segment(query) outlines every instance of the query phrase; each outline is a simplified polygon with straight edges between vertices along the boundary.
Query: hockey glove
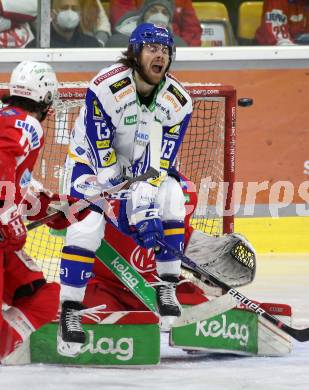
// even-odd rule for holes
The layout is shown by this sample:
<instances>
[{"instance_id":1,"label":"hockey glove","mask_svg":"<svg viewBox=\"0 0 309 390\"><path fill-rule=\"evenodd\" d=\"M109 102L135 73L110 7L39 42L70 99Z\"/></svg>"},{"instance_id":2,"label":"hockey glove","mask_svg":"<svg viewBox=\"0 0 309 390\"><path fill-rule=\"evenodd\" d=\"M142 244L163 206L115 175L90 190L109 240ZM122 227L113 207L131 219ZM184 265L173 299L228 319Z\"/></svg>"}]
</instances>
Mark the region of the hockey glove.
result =
<instances>
[{"instance_id":1,"label":"hockey glove","mask_svg":"<svg viewBox=\"0 0 309 390\"><path fill-rule=\"evenodd\" d=\"M26 241L27 231L23 222L20 215L18 214L16 205L14 205L4 212L0 214L0 248L9 251L17 251L21 249L24 245Z\"/></svg>"},{"instance_id":2,"label":"hockey glove","mask_svg":"<svg viewBox=\"0 0 309 390\"><path fill-rule=\"evenodd\" d=\"M53 220L47 223L47 226L56 230L61 230L66 228L73 223L78 222L84 219L91 212L87 207L80 211L77 211L74 205L77 202L81 201L80 199L67 195L54 194L49 191L41 191L38 193L33 193L35 200L34 202L31 202L32 209L30 213L31 215L28 214L27 219L31 221L39 220L43 218L52 213L56 212L58 210L63 212ZM30 203L28 198L24 203L28 206Z\"/></svg>"},{"instance_id":3,"label":"hockey glove","mask_svg":"<svg viewBox=\"0 0 309 390\"><path fill-rule=\"evenodd\" d=\"M158 214L158 209L154 208L150 208L145 210L137 210L132 217L136 231L133 237L137 244L147 249L154 248L157 244L157 239L163 239L164 237L163 226Z\"/></svg>"}]
</instances>

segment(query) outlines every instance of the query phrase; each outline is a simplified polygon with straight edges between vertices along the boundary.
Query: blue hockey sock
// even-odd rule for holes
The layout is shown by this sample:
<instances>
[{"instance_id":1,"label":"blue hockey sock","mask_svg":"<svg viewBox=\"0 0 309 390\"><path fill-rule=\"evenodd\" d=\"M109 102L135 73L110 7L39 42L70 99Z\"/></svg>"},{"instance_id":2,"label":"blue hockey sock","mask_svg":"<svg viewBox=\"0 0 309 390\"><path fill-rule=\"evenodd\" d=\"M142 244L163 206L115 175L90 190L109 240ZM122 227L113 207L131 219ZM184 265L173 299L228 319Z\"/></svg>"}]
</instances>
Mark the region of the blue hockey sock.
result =
<instances>
[{"instance_id":1,"label":"blue hockey sock","mask_svg":"<svg viewBox=\"0 0 309 390\"><path fill-rule=\"evenodd\" d=\"M184 221L163 221L164 234L164 238L166 243L178 250L183 252L184 238ZM175 257L165 250L164 250L156 254L156 260L160 262L171 261L176 260Z\"/></svg>"},{"instance_id":2,"label":"blue hockey sock","mask_svg":"<svg viewBox=\"0 0 309 390\"><path fill-rule=\"evenodd\" d=\"M62 252L60 268L60 279L61 283L68 286L80 288L86 286L87 282L91 276L95 257L95 253L86 249L81 248L77 246L64 246Z\"/></svg>"}]
</instances>

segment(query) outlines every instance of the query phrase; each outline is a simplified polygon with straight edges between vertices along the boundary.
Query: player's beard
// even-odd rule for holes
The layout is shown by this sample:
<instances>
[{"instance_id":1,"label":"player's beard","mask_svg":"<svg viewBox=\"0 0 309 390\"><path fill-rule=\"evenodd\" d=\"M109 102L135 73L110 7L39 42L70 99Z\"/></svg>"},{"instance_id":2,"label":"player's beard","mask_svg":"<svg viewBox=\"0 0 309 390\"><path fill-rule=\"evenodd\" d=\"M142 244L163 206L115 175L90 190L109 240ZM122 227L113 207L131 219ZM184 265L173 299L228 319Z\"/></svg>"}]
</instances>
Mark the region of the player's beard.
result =
<instances>
[{"instance_id":1,"label":"player's beard","mask_svg":"<svg viewBox=\"0 0 309 390\"><path fill-rule=\"evenodd\" d=\"M162 72L161 78L159 80L155 80L147 74L147 73L144 66L139 63L138 63L137 67L137 71L142 79L148 84L153 86L157 86L161 81L164 78L166 71Z\"/></svg>"}]
</instances>

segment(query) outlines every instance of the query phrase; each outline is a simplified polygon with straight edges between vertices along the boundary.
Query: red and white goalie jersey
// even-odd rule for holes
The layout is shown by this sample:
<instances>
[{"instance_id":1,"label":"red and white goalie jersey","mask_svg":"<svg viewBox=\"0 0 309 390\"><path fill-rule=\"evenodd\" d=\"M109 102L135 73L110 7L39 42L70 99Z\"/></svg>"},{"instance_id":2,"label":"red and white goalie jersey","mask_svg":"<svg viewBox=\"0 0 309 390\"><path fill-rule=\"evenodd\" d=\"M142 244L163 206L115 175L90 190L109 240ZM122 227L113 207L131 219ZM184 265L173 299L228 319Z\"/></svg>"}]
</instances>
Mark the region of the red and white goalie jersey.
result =
<instances>
[{"instance_id":1,"label":"red and white goalie jersey","mask_svg":"<svg viewBox=\"0 0 309 390\"><path fill-rule=\"evenodd\" d=\"M259 45L276 45L293 44L301 34L309 34L309 0L264 0L262 22L256 33L256 40Z\"/></svg>"},{"instance_id":2,"label":"red and white goalie jersey","mask_svg":"<svg viewBox=\"0 0 309 390\"><path fill-rule=\"evenodd\" d=\"M22 198L25 193L30 182L33 169L40 150L43 144L43 130L39 121L19 108L9 106L0 110L0 151L4 153L6 160L7 169L1 173L1 192L0 199L11 202L15 198L15 204L19 204Z\"/></svg>"}]
</instances>

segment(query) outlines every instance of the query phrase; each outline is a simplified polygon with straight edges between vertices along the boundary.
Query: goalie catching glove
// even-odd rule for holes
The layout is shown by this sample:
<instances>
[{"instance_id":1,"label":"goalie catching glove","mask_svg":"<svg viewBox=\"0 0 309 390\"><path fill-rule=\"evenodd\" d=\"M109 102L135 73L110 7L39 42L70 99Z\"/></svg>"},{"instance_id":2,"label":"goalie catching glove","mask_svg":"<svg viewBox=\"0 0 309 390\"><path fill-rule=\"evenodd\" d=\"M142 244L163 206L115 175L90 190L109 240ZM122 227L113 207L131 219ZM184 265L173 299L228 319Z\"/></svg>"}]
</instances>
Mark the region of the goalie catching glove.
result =
<instances>
[{"instance_id":1,"label":"goalie catching glove","mask_svg":"<svg viewBox=\"0 0 309 390\"><path fill-rule=\"evenodd\" d=\"M210 272L219 279L233 287L237 287L246 285L252 282L255 276L256 268L256 254L254 249L248 240L240 234L233 233L220 236L210 236L195 229L192 233L185 251L185 255L191 259L201 267ZM201 279L201 275L195 275Z\"/></svg>"},{"instance_id":2,"label":"goalie catching glove","mask_svg":"<svg viewBox=\"0 0 309 390\"><path fill-rule=\"evenodd\" d=\"M26 214L29 221L34 221L39 220L54 212L61 211L61 214L51 221L47 222L47 226L56 230L61 230L66 228L72 224L80 221L87 217L90 212L90 208L87 208L88 203L86 201L83 206L82 200L69 195L63 195L55 194L46 190L35 193L27 194L27 197L23 199L23 207L26 206L26 211L22 214ZM81 202L80 211L75 203Z\"/></svg>"}]
</instances>

